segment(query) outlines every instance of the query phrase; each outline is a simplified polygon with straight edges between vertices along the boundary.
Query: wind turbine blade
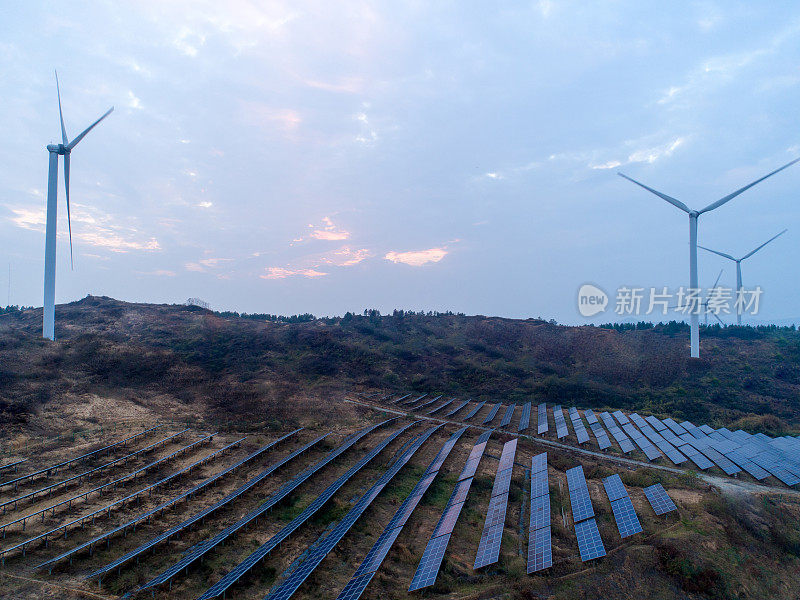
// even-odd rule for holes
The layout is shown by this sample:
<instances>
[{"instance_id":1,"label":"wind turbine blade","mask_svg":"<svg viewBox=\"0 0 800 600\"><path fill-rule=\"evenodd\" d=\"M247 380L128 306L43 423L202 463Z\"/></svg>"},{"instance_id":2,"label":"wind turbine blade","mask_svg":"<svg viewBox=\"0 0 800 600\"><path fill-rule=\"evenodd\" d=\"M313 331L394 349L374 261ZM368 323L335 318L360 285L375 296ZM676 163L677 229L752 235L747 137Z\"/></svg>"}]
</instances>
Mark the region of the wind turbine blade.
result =
<instances>
[{"instance_id":1,"label":"wind turbine blade","mask_svg":"<svg viewBox=\"0 0 800 600\"><path fill-rule=\"evenodd\" d=\"M700 214L713 210L726 203L740 194L764 180L779 172L800 161L799 157L751 183L730 194L711 204L699 211Z\"/></svg>"},{"instance_id":2,"label":"wind turbine blade","mask_svg":"<svg viewBox=\"0 0 800 600\"><path fill-rule=\"evenodd\" d=\"M721 269L716 280L715 280L714 284L711 289L716 289L719 281L724 271L724 270Z\"/></svg>"},{"instance_id":3,"label":"wind turbine blade","mask_svg":"<svg viewBox=\"0 0 800 600\"><path fill-rule=\"evenodd\" d=\"M736 260L733 256L705 247L698 245L698 247L705 250L718 255L724 257L733 261L737 261Z\"/></svg>"},{"instance_id":4,"label":"wind turbine blade","mask_svg":"<svg viewBox=\"0 0 800 600\"><path fill-rule=\"evenodd\" d=\"M108 111L92 124L72 140L67 146L68 151L73 149L83 138L86 134L104 119L114 110L113 105Z\"/></svg>"},{"instance_id":5,"label":"wind turbine blade","mask_svg":"<svg viewBox=\"0 0 800 600\"><path fill-rule=\"evenodd\" d=\"M771 238L767 241L749 253L743 256L741 260L743 260L751 256L768 244L783 234L788 230L784 229L783 231Z\"/></svg>"},{"instance_id":6,"label":"wind turbine blade","mask_svg":"<svg viewBox=\"0 0 800 600\"><path fill-rule=\"evenodd\" d=\"M62 136L62 141L65 146L68 144L68 140L66 132L64 123L61 103L60 92L60 88L58 80L57 71L55 71L55 75L57 84L57 90L59 109L60 122L61 126Z\"/></svg>"},{"instance_id":7,"label":"wind turbine blade","mask_svg":"<svg viewBox=\"0 0 800 600\"><path fill-rule=\"evenodd\" d=\"M719 317L715 312L711 312L711 313L717 320L720 324L724 326L725 325Z\"/></svg>"},{"instance_id":8,"label":"wind turbine blade","mask_svg":"<svg viewBox=\"0 0 800 600\"><path fill-rule=\"evenodd\" d=\"M618 175L647 190L687 213L691 213L691 210L685 204L678 200L660 192L649 187L627 176L622 173L618 173Z\"/></svg>"},{"instance_id":9,"label":"wind turbine blade","mask_svg":"<svg viewBox=\"0 0 800 600\"><path fill-rule=\"evenodd\" d=\"M70 247L70 252L71 268L74 268L73 253L73 247L71 231L70 199L70 192L69 194L70 187L69 183L70 173L70 154L66 153L64 156L64 175L66 194L66 198L68 222Z\"/></svg>"}]
</instances>

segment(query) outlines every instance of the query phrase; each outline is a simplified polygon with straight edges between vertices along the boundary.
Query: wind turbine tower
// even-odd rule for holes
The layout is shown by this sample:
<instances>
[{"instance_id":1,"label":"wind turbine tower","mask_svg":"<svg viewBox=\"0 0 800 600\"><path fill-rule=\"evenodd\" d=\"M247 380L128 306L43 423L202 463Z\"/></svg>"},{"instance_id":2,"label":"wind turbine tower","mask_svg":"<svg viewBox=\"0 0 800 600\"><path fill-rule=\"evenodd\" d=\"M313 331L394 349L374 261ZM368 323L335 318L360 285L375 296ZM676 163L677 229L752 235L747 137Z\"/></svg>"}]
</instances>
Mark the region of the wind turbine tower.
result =
<instances>
[{"instance_id":1,"label":"wind turbine tower","mask_svg":"<svg viewBox=\"0 0 800 600\"><path fill-rule=\"evenodd\" d=\"M68 224L69 232L71 266L73 261L72 250L69 185L70 177L70 156L71 152L89 131L109 115L114 110L113 106L104 114L71 141L68 140L64 122L57 73L56 78L60 120L62 137L62 144L48 144L49 160L46 224L44 289L43 320L43 337L54 341L55 276L56 256L58 165L58 156L64 156L64 175Z\"/></svg>"},{"instance_id":2,"label":"wind turbine tower","mask_svg":"<svg viewBox=\"0 0 800 600\"><path fill-rule=\"evenodd\" d=\"M689 290L698 290L697 265L697 228L699 216L720 207L745 191L771 176L798 162L800 157L790 162L747 185L699 210L691 209L683 202L647 186L621 173L618 175L647 190L688 214L689 220ZM699 325L698 310L692 309L690 316L690 357L699 357Z\"/></svg>"},{"instance_id":3,"label":"wind turbine tower","mask_svg":"<svg viewBox=\"0 0 800 600\"><path fill-rule=\"evenodd\" d=\"M702 246L698 246L705 250L735 262L736 266L736 288L739 295L742 294L743 288L741 270L741 262L753 255L768 244L785 233L788 229L785 229L778 234L774 236L750 252L740 258L737 259L730 255L725 253ZM741 325L741 321L742 307L740 301L737 305L737 325Z\"/></svg>"}]
</instances>

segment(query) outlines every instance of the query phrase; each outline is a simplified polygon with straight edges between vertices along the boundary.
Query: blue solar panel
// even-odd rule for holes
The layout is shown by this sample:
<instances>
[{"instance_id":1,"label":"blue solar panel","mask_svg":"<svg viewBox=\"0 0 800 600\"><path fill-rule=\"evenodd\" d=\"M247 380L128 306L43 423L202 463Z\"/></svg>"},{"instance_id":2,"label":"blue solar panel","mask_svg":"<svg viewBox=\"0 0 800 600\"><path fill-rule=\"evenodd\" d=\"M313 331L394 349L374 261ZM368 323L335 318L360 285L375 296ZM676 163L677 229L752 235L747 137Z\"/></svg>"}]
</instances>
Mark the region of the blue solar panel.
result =
<instances>
[{"instance_id":1,"label":"blue solar panel","mask_svg":"<svg viewBox=\"0 0 800 600\"><path fill-rule=\"evenodd\" d=\"M517 443L516 438L504 444L500 462L499 470L496 475L492 493L477 554L474 565L474 570L493 563L499 559L500 546L505 518L514 459Z\"/></svg>"},{"instance_id":2,"label":"blue solar panel","mask_svg":"<svg viewBox=\"0 0 800 600\"><path fill-rule=\"evenodd\" d=\"M475 416L481 409L485 404L487 402L483 401L479 403L471 410L470 410L468 414L464 416L462 420L466 421L467 420Z\"/></svg>"},{"instance_id":3,"label":"blue solar panel","mask_svg":"<svg viewBox=\"0 0 800 600\"><path fill-rule=\"evenodd\" d=\"M516 404L511 404L507 409L503 417L499 426L502 427L506 427L510 424L513 417L513 414L516 408Z\"/></svg>"},{"instance_id":4,"label":"blue solar panel","mask_svg":"<svg viewBox=\"0 0 800 600\"><path fill-rule=\"evenodd\" d=\"M494 419L502 405L501 403L496 403L491 409L489 413L486 418L482 422L482 424L486 424L490 422Z\"/></svg>"},{"instance_id":5,"label":"blue solar panel","mask_svg":"<svg viewBox=\"0 0 800 600\"><path fill-rule=\"evenodd\" d=\"M456 399L454 398L448 401L447 401L443 404L428 411L424 414L430 415L434 414L443 409L451 405Z\"/></svg>"},{"instance_id":6,"label":"blue solar panel","mask_svg":"<svg viewBox=\"0 0 800 600\"><path fill-rule=\"evenodd\" d=\"M549 494L549 488L547 472L546 470L544 471L540 471L532 474L531 479L531 496L535 498L536 497Z\"/></svg>"},{"instance_id":7,"label":"blue solar panel","mask_svg":"<svg viewBox=\"0 0 800 600\"><path fill-rule=\"evenodd\" d=\"M432 585L436 579L448 544L450 539L450 533L431 539L426 547L419 565L412 579L409 591L417 590Z\"/></svg>"},{"instance_id":8,"label":"blue solar panel","mask_svg":"<svg viewBox=\"0 0 800 600\"><path fill-rule=\"evenodd\" d=\"M590 518L575 524L575 528L581 559L583 562L607 555L606 554L596 522L594 518Z\"/></svg>"},{"instance_id":9,"label":"blue solar panel","mask_svg":"<svg viewBox=\"0 0 800 600\"><path fill-rule=\"evenodd\" d=\"M499 560L500 549L504 527L504 523L500 523L494 526L488 527L484 531L480 540L478 550L473 568L476 570L495 563Z\"/></svg>"},{"instance_id":10,"label":"blue solar panel","mask_svg":"<svg viewBox=\"0 0 800 600\"><path fill-rule=\"evenodd\" d=\"M573 515L573 521L578 522L593 517L594 513L589 494L582 466L580 465L567 470L566 473Z\"/></svg>"},{"instance_id":11,"label":"blue solar panel","mask_svg":"<svg viewBox=\"0 0 800 600\"><path fill-rule=\"evenodd\" d=\"M618 529L622 538L642 532L643 530L636 514L630 498L626 493L626 495L612 502L611 502L613 514L614 514Z\"/></svg>"},{"instance_id":12,"label":"blue solar panel","mask_svg":"<svg viewBox=\"0 0 800 600\"><path fill-rule=\"evenodd\" d=\"M350 529L367 508L371 502L408 461L419 448L441 425L437 425L424 432L382 476L374 486L356 502L353 507L338 524L334 527L332 531L319 540L319 545L287 578L267 595L265 600L287 600L292 597L302 584ZM204 600L220 594L210 595L211 589L197 600Z\"/></svg>"},{"instance_id":13,"label":"blue solar panel","mask_svg":"<svg viewBox=\"0 0 800 600\"><path fill-rule=\"evenodd\" d=\"M557 437L560 439L568 435L568 429L565 420L563 412L561 406L555 406L553 410L556 427Z\"/></svg>"},{"instance_id":14,"label":"blue solar panel","mask_svg":"<svg viewBox=\"0 0 800 600\"><path fill-rule=\"evenodd\" d=\"M460 479L453 491L446 507L441 516L427 545L412 581L409 591L424 588L434 583L452 531L465 502L472 482L472 476L468 473L474 473L474 468L470 464L470 460L480 460L488 440L491 435L491 431L486 431L479 437L462 472Z\"/></svg>"},{"instance_id":15,"label":"blue solar panel","mask_svg":"<svg viewBox=\"0 0 800 600\"><path fill-rule=\"evenodd\" d=\"M459 403L447 413L443 416L446 417L451 417L465 407L469 402L469 400L466 400L460 403Z\"/></svg>"},{"instance_id":16,"label":"blue solar panel","mask_svg":"<svg viewBox=\"0 0 800 600\"><path fill-rule=\"evenodd\" d=\"M678 509L669 497L661 484L658 483L651 486L644 488L644 492L655 513L661 515Z\"/></svg>"},{"instance_id":17,"label":"blue solar panel","mask_svg":"<svg viewBox=\"0 0 800 600\"><path fill-rule=\"evenodd\" d=\"M542 471L547 471L547 453L545 452L536 455L532 457L532 468L531 466L532 473L536 473Z\"/></svg>"},{"instance_id":18,"label":"blue solar panel","mask_svg":"<svg viewBox=\"0 0 800 600\"><path fill-rule=\"evenodd\" d=\"M596 423L598 422L598 418L592 410L593 409L587 409L584 411L584 415L586 419L589 424Z\"/></svg>"},{"instance_id":19,"label":"blue solar panel","mask_svg":"<svg viewBox=\"0 0 800 600\"><path fill-rule=\"evenodd\" d=\"M531 498L530 520L529 525L531 530L539 529L543 527L549 527L550 525L551 514L550 499L549 494Z\"/></svg>"},{"instance_id":20,"label":"blue solar panel","mask_svg":"<svg viewBox=\"0 0 800 600\"><path fill-rule=\"evenodd\" d=\"M530 426L530 421L531 403L529 402L525 404L524 403L518 427L518 431L521 432L527 430Z\"/></svg>"},{"instance_id":21,"label":"blue solar panel","mask_svg":"<svg viewBox=\"0 0 800 600\"><path fill-rule=\"evenodd\" d=\"M552 551L551 528L548 526L534 530L531 530L529 538L527 569L527 573L530 574L552 566Z\"/></svg>"},{"instance_id":22,"label":"blue solar panel","mask_svg":"<svg viewBox=\"0 0 800 600\"><path fill-rule=\"evenodd\" d=\"M315 473L347 450L366 434L384 423L363 430L350 437L337 448L333 450L325 457L282 486L257 508L251 511L237 522L229 526L211 538L198 544L185 554L183 558L143 586L142 590L156 586L168 581L199 559L226 539L269 510ZM299 515L266 543L258 549L266 554L275 546L297 529L320 508L335 492L397 437L416 423L412 423L401 428L392 433L332 484ZM228 573L227 578L238 569L250 570L241 563L234 570Z\"/></svg>"},{"instance_id":23,"label":"blue solar panel","mask_svg":"<svg viewBox=\"0 0 800 600\"><path fill-rule=\"evenodd\" d=\"M614 474L602 480L610 502L612 502L621 498L628 496L628 494L618 474Z\"/></svg>"},{"instance_id":24,"label":"blue solar panel","mask_svg":"<svg viewBox=\"0 0 800 600\"><path fill-rule=\"evenodd\" d=\"M546 433L548 430L548 425L546 403L542 403L538 405L538 416L537 433L540 434Z\"/></svg>"}]
</instances>

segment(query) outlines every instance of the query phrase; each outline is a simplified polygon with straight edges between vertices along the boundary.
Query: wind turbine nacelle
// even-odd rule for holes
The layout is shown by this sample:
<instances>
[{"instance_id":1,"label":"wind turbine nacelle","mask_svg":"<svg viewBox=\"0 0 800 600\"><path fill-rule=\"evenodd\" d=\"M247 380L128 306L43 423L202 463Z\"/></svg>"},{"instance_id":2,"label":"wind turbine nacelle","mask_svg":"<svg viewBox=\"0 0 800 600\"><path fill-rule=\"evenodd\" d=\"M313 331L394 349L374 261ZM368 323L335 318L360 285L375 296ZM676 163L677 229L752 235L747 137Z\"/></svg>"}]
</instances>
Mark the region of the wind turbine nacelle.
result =
<instances>
[{"instance_id":1,"label":"wind turbine nacelle","mask_svg":"<svg viewBox=\"0 0 800 600\"><path fill-rule=\"evenodd\" d=\"M50 144L45 147L50 152L54 152L61 155L68 153L68 151L64 145L65 144Z\"/></svg>"}]
</instances>

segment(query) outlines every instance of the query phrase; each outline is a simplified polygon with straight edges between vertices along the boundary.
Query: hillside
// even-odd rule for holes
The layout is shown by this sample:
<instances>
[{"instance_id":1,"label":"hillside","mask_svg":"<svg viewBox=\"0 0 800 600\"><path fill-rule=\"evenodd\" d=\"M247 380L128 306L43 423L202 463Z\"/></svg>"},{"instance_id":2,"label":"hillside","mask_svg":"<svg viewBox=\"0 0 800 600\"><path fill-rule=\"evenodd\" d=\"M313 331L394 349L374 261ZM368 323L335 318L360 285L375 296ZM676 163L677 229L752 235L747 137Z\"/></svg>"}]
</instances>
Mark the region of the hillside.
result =
<instances>
[{"instance_id":1,"label":"hillside","mask_svg":"<svg viewBox=\"0 0 800 600\"><path fill-rule=\"evenodd\" d=\"M32 310L0 316L0 413L4 422L22 424L49 402L98 394L121 398L170 400L199 419L235 418L268 411L271 419L291 418L284 400L310 393L323 394L352 389L436 390L445 394L511 401L537 399L597 408L608 407L646 411L694 421L774 434L800 431L800 333L789 328L709 328L701 333L702 359L687 358L685 327L675 323L646 328L617 330L594 327L566 327L539 320L515 320L492 317L403 313L381 316L372 310L366 315L327 319L296 318L288 322L217 313L191 306L136 304L92 296L57 308L56 344L40 340L41 310Z\"/></svg>"}]
</instances>

